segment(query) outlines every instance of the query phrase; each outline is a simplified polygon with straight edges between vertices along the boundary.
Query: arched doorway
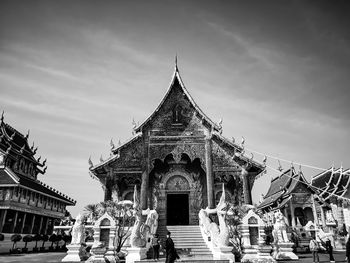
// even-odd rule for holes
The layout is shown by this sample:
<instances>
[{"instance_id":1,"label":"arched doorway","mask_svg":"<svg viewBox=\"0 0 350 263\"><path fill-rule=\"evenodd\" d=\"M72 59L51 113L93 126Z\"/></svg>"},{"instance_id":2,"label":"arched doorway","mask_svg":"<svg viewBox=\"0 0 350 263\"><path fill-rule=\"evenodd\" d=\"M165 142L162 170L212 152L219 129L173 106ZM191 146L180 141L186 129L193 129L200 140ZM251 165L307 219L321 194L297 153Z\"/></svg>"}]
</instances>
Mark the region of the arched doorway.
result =
<instances>
[{"instance_id":1,"label":"arched doorway","mask_svg":"<svg viewBox=\"0 0 350 263\"><path fill-rule=\"evenodd\" d=\"M190 188L189 183L185 177L180 175L174 175L167 181L165 191L166 189L166 206L167 210L166 213L166 217L167 225L189 225L189 194Z\"/></svg>"}]
</instances>

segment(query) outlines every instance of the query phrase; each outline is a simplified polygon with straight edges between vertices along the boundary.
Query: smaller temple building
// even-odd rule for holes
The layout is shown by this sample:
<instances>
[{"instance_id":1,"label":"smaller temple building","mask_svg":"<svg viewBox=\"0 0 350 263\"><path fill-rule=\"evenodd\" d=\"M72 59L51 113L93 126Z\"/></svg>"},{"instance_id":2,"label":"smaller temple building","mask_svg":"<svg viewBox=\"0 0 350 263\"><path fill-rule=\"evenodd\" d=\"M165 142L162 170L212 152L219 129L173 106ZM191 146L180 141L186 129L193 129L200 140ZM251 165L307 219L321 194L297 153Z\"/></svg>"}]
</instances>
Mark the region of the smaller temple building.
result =
<instances>
[{"instance_id":1,"label":"smaller temple building","mask_svg":"<svg viewBox=\"0 0 350 263\"><path fill-rule=\"evenodd\" d=\"M51 234L55 221L58 221L65 216L67 206L75 205L76 201L38 180L37 176L46 172L46 160L41 161L41 157L34 158L38 148L34 148L34 144L30 147L28 143L29 131L27 135L22 134L8 124L4 122L4 112L0 121L0 233Z\"/></svg>"},{"instance_id":2,"label":"smaller temple building","mask_svg":"<svg viewBox=\"0 0 350 263\"><path fill-rule=\"evenodd\" d=\"M314 194L317 193L306 180L302 172L300 171L296 172L293 166L290 169L285 171L279 176L273 179L269 189L263 200L258 207L265 215L267 221L273 224L273 212L276 210L280 210L288 220L289 225L294 228L297 226L305 226L309 220L310 221L314 222L314 218L318 218L317 213L322 214L319 201L314 199Z\"/></svg>"}]
</instances>

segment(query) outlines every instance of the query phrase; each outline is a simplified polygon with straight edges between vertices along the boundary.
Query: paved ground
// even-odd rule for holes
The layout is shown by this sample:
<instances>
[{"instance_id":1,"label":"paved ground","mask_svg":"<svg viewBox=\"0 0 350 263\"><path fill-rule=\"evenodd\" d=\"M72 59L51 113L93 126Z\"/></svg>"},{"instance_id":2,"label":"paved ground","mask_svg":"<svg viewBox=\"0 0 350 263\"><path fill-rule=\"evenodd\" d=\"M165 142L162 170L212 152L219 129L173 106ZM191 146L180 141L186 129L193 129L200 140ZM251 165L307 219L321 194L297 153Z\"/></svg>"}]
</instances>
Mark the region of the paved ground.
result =
<instances>
[{"instance_id":1,"label":"paved ground","mask_svg":"<svg viewBox=\"0 0 350 263\"><path fill-rule=\"evenodd\" d=\"M36 262L37 263L56 263L61 262L61 259L67 254L60 252L51 252L49 253L28 254L12 255L0 255L0 262L3 263L11 262L16 263ZM298 254L300 261L285 261L290 263L299 262L312 263L312 256L309 252L308 254ZM345 262L345 252L336 252L334 254L336 262ZM329 258L327 254L322 253L320 256L320 262L329 262ZM158 261L163 262L164 260ZM278 262L283 262L282 260Z\"/></svg>"}]
</instances>

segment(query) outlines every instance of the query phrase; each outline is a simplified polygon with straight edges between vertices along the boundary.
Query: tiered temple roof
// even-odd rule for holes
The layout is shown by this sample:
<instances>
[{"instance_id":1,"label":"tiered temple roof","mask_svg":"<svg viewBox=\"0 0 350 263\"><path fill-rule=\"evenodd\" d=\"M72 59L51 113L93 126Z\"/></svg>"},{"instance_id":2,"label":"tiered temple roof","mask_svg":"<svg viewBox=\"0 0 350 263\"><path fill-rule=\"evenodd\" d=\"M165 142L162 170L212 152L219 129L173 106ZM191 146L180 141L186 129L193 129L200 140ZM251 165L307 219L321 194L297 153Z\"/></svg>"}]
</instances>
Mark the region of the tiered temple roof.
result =
<instances>
[{"instance_id":1,"label":"tiered temple roof","mask_svg":"<svg viewBox=\"0 0 350 263\"><path fill-rule=\"evenodd\" d=\"M311 181L312 186L316 188L319 193L319 196L325 201L329 200L332 197L338 198L339 197L349 197L350 194L348 190L350 183L350 169L344 170L342 167L338 169L334 169L334 167L332 167L313 177Z\"/></svg>"},{"instance_id":2,"label":"tiered temple roof","mask_svg":"<svg viewBox=\"0 0 350 263\"><path fill-rule=\"evenodd\" d=\"M293 167L284 172L279 176L275 178L271 181L270 187L267 193L264 197L264 201L259 204L258 208L261 209L268 209L266 208L277 209L282 208L289 200L298 187L308 188L314 194L314 190L310 187L301 171L298 172L297 173Z\"/></svg>"},{"instance_id":3,"label":"tiered temple roof","mask_svg":"<svg viewBox=\"0 0 350 263\"><path fill-rule=\"evenodd\" d=\"M0 186L20 186L24 188L30 189L43 194L60 200L68 205L73 205L77 202L66 195L38 180L37 177L38 173L44 174L46 171L46 160L40 162L41 156L37 160L35 157L37 150L34 145L30 147L28 143L29 131L27 135L25 136L8 124L4 122L4 114L3 112L0 122Z\"/></svg>"}]
</instances>

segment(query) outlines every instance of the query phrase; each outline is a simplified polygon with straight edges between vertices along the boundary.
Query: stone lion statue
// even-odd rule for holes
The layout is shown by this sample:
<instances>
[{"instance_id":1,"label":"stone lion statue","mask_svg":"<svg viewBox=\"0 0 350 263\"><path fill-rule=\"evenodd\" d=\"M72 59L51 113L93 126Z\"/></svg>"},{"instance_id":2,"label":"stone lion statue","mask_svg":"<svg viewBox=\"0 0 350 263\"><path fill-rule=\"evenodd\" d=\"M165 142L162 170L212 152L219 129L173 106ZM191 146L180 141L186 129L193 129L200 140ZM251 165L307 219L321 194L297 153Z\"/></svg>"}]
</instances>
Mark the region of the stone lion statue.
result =
<instances>
[{"instance_id":1,"label":"stone lion statue","mask_svg":"<svg viewBox=\"0 0 350 263\"><path fill-rule=\"evenodd\" d=\"M278 209L278 211L274 213L275 222L273 226L273 229L272 233L274 238L274 242L277 243L281 243L290 242L288 238L286 230L287 230L287 224L286 224L284 215Z\"/></svg>"}]
</instances>

